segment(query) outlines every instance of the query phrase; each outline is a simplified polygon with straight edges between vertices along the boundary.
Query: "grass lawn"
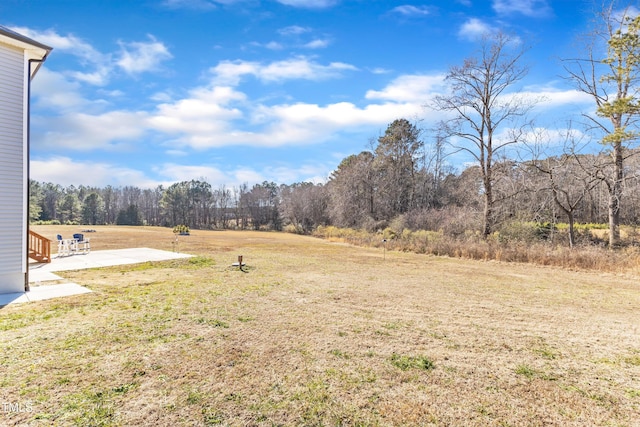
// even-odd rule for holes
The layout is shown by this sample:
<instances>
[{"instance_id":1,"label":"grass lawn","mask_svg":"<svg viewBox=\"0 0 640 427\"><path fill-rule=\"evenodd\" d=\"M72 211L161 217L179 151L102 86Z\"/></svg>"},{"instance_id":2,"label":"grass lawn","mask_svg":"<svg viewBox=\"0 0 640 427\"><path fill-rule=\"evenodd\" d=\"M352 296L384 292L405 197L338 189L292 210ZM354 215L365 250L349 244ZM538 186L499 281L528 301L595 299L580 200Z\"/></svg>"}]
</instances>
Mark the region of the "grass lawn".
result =
<instances>
[{"instance_id":1,"label":"grass lawn","mask_svg":"<svg viewBox=\"0 0 640 427\"><path fill-rule=\"evenodd\" d=\"M637 277L492 262L480 262L403 253L364 248L288 234L197 230L179 239L178 250L198 256L188 259L60 273L66 278L94 290L91 294L0 308L0 425L161 426L221 425L226 426L640 426L640 283ZM173 250L171 229L139 227L94 227L92 250L142 246ZM49 237L72 234L82 227L38 226L33 230ZM244 272L230 266L240 254L247 264Z\"/></svg>"}]
</instances>

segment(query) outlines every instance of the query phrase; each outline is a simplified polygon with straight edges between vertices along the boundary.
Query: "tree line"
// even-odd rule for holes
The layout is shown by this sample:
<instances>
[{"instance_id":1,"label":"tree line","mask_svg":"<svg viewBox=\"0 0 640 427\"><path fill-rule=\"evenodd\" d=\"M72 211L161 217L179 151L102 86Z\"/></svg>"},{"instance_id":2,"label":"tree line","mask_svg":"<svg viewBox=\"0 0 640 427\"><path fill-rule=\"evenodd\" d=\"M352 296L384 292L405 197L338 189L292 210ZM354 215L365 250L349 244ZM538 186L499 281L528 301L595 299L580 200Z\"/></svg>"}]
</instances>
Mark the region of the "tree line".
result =
<instances>
[{"instance_id":1,"label":"tree line","mask_svg":"<svg viewBox=\"0 0 640 427\"><path fill-rule=\"evenodd\" d=\"M529 116L539 101L518 93L529 68L523 62L526 50L521 42L502 33L485 35L479 50L460 65L450 67L446 77L449 90L425 106L441 113L442 119L433 129L423 129L406 118L398 118L365 150L344 159L325 183L261 184L214 188L204 179L179 182L165 188L143 189L128 186L119 188L62 187L55 184L31 182L30 208L32 221L58 221L62 223L154 225L171 226L183 224L192 228L287 229L306 234L322 224L377 230L383 228L441 230L453 236L476 231L485 237L523 222L547 223L568 222L569 245L576 243L575 223L608 223L610 246L620 244L620 224L637 224L639 208L637 144L640 112L640 16L635 16L633 7L622 8L615 0L599 12L599 20L584 45L584 51L575 58L562 60L565 76L575 89L593 100L593 107L581 113L575 131L571 123L556 132L541 130ZM472 162L462 170L454 170L446 159L455 153L465 153Z\"/></svg>"},{"instance_id":2,"label":"tree line","mask_svg":"<svg viewBox=\"0 0 640 427\"><path fill-rule=\"evenodd\" d=\"M93 225L103 224L173 226L183 224L193 229L228 229L287 230L308 234L320 225L380 230L391 227L397 230L408 229L441 230L452 236L484 230L483 217L485 200L483 172L479 165L471 165L458 173L447 163L442 138L426 144L421 138L422 131L407 119L398 119L391 123L372 149L344 158L325 184L302 182L289 185L264 182L260 184L213 188L205 179L178 182L167 187L159 186L153 189L141 189L133 186L115 187L62 186L31 181L31 220ZM610 166L610 156L606 154L565 154L517 162L506 158L493 163L493 194L496 201L492 215L495 232L510 226L515 222L556 223L607 223L609 210L609 190L605 182L597 178L599 170ZM640 162L634 157L628 158L624 183L625 203L619 214L624 224L640 224Z\"/></svg>"}]
</instances>

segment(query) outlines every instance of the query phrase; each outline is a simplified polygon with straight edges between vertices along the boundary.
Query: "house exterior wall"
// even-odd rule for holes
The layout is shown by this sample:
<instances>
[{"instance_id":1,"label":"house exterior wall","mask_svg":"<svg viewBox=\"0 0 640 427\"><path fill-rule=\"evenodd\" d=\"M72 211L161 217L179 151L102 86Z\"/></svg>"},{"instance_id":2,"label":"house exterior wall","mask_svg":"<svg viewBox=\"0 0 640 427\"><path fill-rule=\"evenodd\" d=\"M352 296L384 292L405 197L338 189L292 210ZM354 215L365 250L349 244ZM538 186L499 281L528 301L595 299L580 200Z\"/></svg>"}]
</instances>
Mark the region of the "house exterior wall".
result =
<instances>
[{"instance_id":1,"label":"house exterior wall","mask_svg":"<svg viewBox=\"0 0 640 427\"><path fill-rule=\"evenodd\" d=\"M28 65L24 50L0 43L0 231L0 293L24 292L27 263L26 256L26 190L27 180L26 157L27 113L26 108L28 70L26 69Z\"/></svg>"}]
</instances>

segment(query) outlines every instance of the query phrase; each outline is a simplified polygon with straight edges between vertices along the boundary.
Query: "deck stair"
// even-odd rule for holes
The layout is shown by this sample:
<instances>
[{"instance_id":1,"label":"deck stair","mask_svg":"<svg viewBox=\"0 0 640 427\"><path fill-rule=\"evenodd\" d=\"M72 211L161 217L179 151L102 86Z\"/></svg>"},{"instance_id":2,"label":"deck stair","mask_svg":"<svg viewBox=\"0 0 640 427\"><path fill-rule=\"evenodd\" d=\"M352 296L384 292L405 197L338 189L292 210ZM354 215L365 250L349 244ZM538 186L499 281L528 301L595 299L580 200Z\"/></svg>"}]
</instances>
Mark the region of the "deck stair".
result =
<instances>
[{"instance_id":1,"label":"deck stair","mask_svg":"<svg viewBox=\"0 0 640 427\"><path fill-rule=\"evenodd\" d=\"M51 263L51 240L39 234L29 230L29 257L41 263Z\"/></svg>"}]
</instances>

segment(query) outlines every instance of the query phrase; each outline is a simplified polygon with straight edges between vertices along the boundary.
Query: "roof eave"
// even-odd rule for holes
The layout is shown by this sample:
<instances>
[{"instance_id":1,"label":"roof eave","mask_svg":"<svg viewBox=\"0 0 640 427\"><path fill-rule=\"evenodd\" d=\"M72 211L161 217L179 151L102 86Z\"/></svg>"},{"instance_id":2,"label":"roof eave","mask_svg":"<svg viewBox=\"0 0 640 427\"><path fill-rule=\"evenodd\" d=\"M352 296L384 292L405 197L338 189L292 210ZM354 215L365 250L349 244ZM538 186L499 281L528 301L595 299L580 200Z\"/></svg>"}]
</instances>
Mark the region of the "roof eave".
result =
<instances>
[{"instance_id":1,"label":"roof eave","mask_svg":"<svg viewBox=\"0 0 640 427\"><path fill-rule=\"evenodd\" d=\"M28 59L31 61L36 61L39 63L31 69L31 79L35 75L41 64L46 58L53 48L18 33L6 27L0 26L0 42L23 49L26 51Z\"/></svg>"}]
</instances>

